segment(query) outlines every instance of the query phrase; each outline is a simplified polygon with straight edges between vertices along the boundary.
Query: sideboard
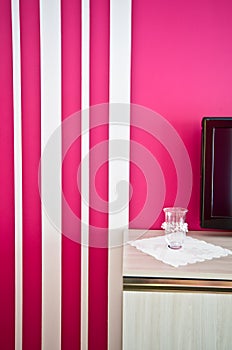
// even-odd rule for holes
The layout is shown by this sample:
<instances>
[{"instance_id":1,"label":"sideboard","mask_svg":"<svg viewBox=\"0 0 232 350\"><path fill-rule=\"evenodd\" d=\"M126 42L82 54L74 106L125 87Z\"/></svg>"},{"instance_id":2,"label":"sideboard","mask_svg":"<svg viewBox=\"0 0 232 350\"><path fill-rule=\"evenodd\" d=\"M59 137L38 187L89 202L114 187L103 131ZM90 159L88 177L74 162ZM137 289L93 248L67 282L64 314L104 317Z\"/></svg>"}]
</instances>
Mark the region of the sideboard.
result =
<instances>
[{"instance_id":1,"label":"sideboard","mask_svg":"<svg viewBox=\"0 0 232 350\"><path fill-rule=\"evenodd\" d=\"M123 350L130 350L206 350L232 350L232 255L196 263L176 268L157 260L151 256L143 253L130 245L125 243L123 255ZM195 231L187 233L195 238L232 250L232 232ZM145 233L141 230L127 230L125 234L129 240L154 236L163 235L163 231L154 231L150 230Z\"/></svg>"}]
</instances>

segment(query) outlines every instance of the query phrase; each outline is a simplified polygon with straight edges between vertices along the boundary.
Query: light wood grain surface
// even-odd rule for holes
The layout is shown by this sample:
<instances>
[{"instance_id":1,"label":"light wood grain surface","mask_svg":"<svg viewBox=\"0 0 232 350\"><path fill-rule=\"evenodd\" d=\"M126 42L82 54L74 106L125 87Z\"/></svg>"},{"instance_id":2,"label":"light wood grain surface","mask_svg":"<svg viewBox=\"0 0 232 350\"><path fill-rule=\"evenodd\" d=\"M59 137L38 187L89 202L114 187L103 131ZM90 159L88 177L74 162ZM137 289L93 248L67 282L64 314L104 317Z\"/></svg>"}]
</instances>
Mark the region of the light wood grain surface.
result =
<instances>
[{"instance_id":1,"label":"light wood grain surface","mask_svg":"<svg viewBox=\"0 0 232 350\"><path fill-rule=\"evenodd\" d=\"M232 346L232 320L231 316L232 308L232 295L226 294L207 294L175 293L123 292L123 350L218 350L231 350Z\"/></svg>"}]
</instances>

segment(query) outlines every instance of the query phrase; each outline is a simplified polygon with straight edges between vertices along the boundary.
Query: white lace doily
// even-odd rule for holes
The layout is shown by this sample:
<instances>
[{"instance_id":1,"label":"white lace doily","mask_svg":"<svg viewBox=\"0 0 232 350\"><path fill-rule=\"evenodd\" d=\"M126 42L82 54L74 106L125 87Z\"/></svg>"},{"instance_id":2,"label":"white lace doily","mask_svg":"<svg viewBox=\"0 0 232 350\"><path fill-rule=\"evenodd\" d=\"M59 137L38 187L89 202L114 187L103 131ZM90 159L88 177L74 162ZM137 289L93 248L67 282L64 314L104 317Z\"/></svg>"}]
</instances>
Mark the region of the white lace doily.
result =
<instances>
[{"instance_id":1,"label":"white lace doily","mask_svg":"<svg viewBox=\"0 0 232 350\"><path fill-rule=\"evenodd\" d=\"M155 258L163 262L172 266L176 267L212 259L214 258L218 258L232 254L232 251L206 242L201 240L195 239L191 237L187 236L184 242L184 247L178 250L173 250L167 247L167 243L164 236L158 236L145 239L137 240L129 243L130 245L135 247L139 250L154 257Z\"/></svg>"}]
</instances>

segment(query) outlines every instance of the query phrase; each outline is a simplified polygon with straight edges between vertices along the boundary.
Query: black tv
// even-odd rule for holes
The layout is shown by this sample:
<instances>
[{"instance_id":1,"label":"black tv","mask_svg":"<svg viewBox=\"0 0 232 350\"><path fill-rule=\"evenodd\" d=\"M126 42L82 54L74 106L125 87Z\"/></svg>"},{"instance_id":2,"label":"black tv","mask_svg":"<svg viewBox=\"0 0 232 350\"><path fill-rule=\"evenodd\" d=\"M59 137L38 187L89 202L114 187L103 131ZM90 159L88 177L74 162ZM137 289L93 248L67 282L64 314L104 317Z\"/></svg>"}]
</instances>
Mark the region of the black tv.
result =
<instances>
[{"instance_id":1,"label":"black tv","mask_svg":"<svg viewBox=\"0 0 232 350\"><path fill-rule=\"evenodd\" d=\"M225 230L232 230L232 117L205 117L202 119L201 170L201 189L200 224L202 228Z\"/></svg>"}]
</instances>

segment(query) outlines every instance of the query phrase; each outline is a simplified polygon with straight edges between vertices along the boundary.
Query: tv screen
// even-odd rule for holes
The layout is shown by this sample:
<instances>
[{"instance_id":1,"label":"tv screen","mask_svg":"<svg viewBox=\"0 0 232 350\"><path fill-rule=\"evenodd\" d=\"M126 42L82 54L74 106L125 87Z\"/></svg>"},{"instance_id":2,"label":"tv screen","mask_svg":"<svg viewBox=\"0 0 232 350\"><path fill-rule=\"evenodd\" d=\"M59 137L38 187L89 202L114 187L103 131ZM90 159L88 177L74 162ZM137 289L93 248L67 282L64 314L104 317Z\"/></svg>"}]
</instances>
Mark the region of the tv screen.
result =
<instances>
[{"instance_id":1,"label":"tv screen","mask_svg":"<svg viewBox=\"0 0 232 350\"><path fill-rule=\"evenodd\" d=\"M202 119L202 148L201 171L201 227L225 230L232 230L232 117L206 117Z\"/></svg>"}]
</instances>

